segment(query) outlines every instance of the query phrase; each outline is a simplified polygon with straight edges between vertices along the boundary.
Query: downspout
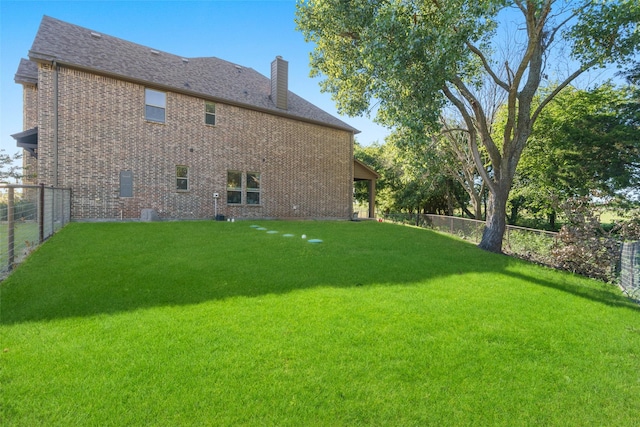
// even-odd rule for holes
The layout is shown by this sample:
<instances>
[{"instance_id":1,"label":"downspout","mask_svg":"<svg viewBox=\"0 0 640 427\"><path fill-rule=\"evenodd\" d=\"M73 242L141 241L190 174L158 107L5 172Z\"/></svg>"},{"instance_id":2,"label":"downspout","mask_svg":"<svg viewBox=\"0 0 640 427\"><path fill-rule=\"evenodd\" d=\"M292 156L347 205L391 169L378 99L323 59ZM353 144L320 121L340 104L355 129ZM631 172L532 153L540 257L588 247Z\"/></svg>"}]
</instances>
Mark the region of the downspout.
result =
<instances>
[{"instance_id":1,"label":"downspout","mask_svg":"<svg viewBox=\"0 0 640 427\"><path fill-rule=\"evenodd\" d=\"M53 186L57 188L59 184L58 179L58 142L59 144L58 125L59 123L58 116L59 90L58 85L58 66L56 61L53 61L52 66L53 64L53 148L52 146L53 154Z\"/></svg>"}]
</instances>

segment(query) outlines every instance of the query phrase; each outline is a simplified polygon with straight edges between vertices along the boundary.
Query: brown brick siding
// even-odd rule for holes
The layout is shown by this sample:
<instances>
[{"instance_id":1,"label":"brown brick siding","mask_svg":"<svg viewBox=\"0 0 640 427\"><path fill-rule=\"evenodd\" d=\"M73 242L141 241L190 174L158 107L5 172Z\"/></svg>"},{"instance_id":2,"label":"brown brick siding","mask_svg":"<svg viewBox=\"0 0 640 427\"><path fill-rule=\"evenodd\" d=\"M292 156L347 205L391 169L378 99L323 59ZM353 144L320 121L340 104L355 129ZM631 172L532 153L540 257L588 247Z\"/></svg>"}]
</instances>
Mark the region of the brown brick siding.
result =
<instances>
[{"instance_id":1,"label":"brown brick siding","mask_svg":"<svg viewBox=\"0 0 640 427\"><path fill-rule=\"evenodd\" d=\"M38 94L36 85L25 84L23 87L23 130L27 130L39 125L38 124ZM23 150L23 156L22 160L23 164L23 182L26 184L37 184L37 160L28 151Z\"/></svg>"},{"instance_id":2,"label":"brown brick siding","mask_svg":"<svg viewBox=\"0 0 640 427\"><path fill-rule=\"evenodd\" d=\"M348 218L351 212L352 182L352 133L220 103L216 104L216 127L204 125L204 99L167 91L166 124L147 122L144 117L144 86L61 67L58 79L59 102L58 185L73 188L72 218L138 218L142 208L156 209L162 218L209 218L214 215L213 192L219 192L218 213L234 218ZM45 65L40 70L38 94L39 150L38 181L54 185L52 114L53 69ZM228 206L226 202L227 170L261 173L261 206ZM119 198L119 175L122 170L133 171L134 198ZM190 190L182 193L175 190L175 165L188 165Z\"/></svg>"}]
</instances>

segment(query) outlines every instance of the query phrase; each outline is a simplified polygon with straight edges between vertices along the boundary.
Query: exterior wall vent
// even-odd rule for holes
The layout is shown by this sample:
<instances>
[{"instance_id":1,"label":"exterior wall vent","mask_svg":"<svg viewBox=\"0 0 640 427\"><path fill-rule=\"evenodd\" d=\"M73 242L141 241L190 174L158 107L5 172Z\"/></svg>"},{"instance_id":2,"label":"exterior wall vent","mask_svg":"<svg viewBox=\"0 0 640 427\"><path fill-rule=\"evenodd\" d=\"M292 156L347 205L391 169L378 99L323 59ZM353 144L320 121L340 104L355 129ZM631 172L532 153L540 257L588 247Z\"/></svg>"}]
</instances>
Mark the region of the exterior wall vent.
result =
<instances>
[{"instance_id":1,"label":"exterior wall vent","mask_svg":"<svg viewBox=\"0 0 640 427\"><path fill-rule=\"evenodd\" d=\"M277 56L271 65L271 98L278 109L288 110L288 62L284 60L281 56Z\"/></svg>"}]
</instances>

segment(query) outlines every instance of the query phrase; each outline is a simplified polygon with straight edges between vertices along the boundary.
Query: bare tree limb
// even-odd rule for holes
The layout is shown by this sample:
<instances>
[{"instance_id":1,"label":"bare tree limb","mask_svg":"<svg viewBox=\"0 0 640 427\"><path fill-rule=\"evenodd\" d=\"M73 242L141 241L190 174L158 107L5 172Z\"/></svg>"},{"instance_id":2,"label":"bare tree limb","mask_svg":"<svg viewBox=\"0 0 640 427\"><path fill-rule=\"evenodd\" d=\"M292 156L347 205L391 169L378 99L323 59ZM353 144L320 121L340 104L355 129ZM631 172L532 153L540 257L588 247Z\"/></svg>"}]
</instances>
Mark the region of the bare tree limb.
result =
<instances>
[{"instance_id":1,"label":"bare tree limb","mask_svg":"<svg viewBox=\"0 0 640 427\"><path fill-rule=\"evenodd\" d=\"M490 65L488 61L482 52L474 45L467 41L466 44L469 49L481 60L485 69L497 85L501 87L505 90L509 90L509 85L498 77L493 70Z\"/></svg>"}]
</instances>

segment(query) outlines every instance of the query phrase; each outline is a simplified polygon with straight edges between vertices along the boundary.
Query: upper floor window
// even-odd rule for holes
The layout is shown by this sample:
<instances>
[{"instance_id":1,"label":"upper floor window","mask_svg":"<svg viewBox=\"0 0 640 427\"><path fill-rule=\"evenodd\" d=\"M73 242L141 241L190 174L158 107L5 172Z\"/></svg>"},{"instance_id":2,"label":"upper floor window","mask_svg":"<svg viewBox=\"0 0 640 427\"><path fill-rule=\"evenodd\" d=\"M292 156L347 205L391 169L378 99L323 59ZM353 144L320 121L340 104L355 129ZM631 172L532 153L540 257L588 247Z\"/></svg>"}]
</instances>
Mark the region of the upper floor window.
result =
<instances>
[{"instance_id":1,"label":"upper floor window","mask_svg":"<svg viewBox=\"0 0 640 427\"><path fill-rule=\"evenodd\" d=\"M146 120L162 123L166 122L165 121L166 98L166 94L167 93L146 88L145 91L145 116Z\"/></svg>"},{"instance_id":2,"label":"upper floor window","mask_svg":"<svg viewBox=\"0 0 640 427\"><path fill-rule=\"evenodd\" d=\"M189 191L189 167L181 165L176 165L176 190L181 191Z\"/></svg>"},{"instance_id":3,"label":"upper floor window","mask_svg":"<svg viewBox=\"0 0 640 427\"><path fill-rule=\"evenodd\" d=\"M210 125L215 125L216 123L216 104L212 102L205 102L205 124Z\"/></svg>"}]
</instances>

